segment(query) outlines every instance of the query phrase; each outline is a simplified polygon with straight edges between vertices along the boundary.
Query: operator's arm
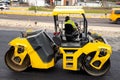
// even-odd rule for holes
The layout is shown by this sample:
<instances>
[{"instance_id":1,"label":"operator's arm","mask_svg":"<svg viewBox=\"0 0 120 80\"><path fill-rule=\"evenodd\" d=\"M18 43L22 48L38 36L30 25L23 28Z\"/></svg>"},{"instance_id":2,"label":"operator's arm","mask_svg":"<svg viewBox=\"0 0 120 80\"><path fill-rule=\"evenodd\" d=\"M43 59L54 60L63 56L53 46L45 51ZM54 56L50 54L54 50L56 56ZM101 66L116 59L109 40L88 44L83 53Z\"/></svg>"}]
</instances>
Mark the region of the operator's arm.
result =
<instances>
[{"instance_id":1,"label":"operator's arm","mask_svg":"<svg viewBox=\"0 0 120 80\"><path fill-rule=\"evenodd\" d=\"M76 26L74 21L71 20L71 23L74 29L76 30L77 28L77 26Z\"/></svg>"}]
</instances>

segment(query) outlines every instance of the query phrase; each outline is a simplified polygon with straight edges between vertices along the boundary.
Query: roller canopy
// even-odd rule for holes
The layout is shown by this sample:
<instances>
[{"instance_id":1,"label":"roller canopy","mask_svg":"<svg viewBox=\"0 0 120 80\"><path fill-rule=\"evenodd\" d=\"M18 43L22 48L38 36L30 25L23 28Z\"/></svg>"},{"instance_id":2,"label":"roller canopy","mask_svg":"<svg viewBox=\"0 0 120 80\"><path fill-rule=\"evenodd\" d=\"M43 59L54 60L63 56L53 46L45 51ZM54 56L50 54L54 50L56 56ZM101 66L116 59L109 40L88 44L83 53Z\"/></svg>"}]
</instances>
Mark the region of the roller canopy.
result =
<instances>
[{"instance_id":1,"label":"roller canopy","mask_svg":"<svg viewBox=\"0 0 120 80\"><path fill-rule=\"evenodd\" d=\"M84 14L85 13L81 6L56 6L53 11L53 15L64 14Z\"/></svg>"}]
</instances>

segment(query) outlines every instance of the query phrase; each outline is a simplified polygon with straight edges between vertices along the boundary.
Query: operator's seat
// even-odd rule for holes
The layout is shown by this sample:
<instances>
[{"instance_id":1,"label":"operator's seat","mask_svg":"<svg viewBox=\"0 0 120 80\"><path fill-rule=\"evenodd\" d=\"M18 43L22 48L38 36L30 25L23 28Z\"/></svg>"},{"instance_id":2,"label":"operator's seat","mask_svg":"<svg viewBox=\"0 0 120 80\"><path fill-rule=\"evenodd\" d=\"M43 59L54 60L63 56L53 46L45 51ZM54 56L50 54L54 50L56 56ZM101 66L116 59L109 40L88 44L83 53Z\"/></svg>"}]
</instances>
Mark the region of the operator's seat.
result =
<instances>
[{"instance_id":1,"label":"operator's seat","mask_svg":"<svg viewBox=\"0 0 120 80\"><path fill-rule=\"evenodd\" d=\"M71 24L65 24L65 36L67 41L74 41L76 38L78 34L78 32L73 28Z\"/></svg>"}]
</instances>

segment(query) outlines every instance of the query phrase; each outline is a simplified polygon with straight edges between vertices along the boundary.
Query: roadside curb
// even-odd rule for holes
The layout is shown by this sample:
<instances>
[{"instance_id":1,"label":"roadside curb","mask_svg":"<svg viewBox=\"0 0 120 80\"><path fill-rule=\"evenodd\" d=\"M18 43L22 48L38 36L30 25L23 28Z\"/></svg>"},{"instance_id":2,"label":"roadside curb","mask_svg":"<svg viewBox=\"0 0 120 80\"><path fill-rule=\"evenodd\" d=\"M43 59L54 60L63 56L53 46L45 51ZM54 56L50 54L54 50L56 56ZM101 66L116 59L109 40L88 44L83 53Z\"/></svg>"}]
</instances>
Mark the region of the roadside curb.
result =
<instances>
[{"instance_id":1,"label":"roadside curb","mask_svg":"<svg viewBox=\"0 0 120 80\"><path fill-rule=\"evenodd\" d=\"M18 15L31 16L52 16L52 13L48 13L44 12L36 13L32 11L20 11L22 12L16 11L0 11L0 14L4 14L5 15L9 14Z\"/></svg>"},{"instance_id":2,"label":"roadside curb","mask_svg":"<svg viewBox=\"0 0 120 80\"><path fill-rule=\"evenodd\" d=\"M27 11L28 9L28 7L10 7L10 10L23 10Z\"/></svg>"},{"instance_id":3,"label":"roadside curb","mask_svg":"<svg viewBox=\"0 0 120 80\"><path fill-rule=\"evenodd\" d=\"M3 11L0 11L0 14L8 15L6 14L18 15L31 16L53 16L52 13L52 12L36 11L38 12L35 13L34 11L20 10L7 10ZM88 13L86 13L86 17L89 18L109 18L109 13L108 15L102 14ZM63 16L65 15L60 15ZM73 16L74 16L74 15L73 14Z\"/></svg>"}]
</instances>

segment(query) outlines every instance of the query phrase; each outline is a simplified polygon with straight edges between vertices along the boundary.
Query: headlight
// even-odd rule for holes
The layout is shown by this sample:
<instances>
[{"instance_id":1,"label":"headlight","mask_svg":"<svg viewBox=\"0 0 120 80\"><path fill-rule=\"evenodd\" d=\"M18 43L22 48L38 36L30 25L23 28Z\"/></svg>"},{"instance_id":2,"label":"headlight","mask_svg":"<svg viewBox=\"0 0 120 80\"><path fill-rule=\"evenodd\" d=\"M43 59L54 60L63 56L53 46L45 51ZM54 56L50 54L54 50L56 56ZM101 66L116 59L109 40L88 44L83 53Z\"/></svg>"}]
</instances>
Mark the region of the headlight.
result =
<instances>
[{"instance_id":1,"label":"headlight","mask_svg":"<svg viewBox=\"0 0 120 80\"><path fill-rule=\"evenodd\" d=\"M101 48L100 50L99 57L102 57L107 55L107 49Z\"/></svg>"}]
</instances>

